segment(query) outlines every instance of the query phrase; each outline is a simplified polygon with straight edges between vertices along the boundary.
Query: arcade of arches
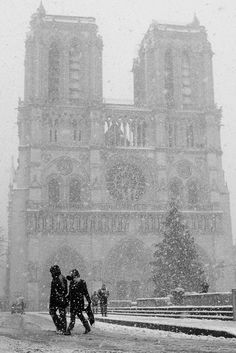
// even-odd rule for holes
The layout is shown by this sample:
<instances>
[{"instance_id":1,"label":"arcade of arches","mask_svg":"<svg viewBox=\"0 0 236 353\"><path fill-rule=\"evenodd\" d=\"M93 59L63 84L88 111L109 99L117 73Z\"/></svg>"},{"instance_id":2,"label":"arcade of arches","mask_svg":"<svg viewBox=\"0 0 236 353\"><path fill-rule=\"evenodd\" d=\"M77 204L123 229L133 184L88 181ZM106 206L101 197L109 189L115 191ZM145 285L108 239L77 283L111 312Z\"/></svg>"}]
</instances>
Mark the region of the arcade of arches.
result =
<instances>
[{"instance_id":1,"label":"arcade of arches","mask_svg":"<svg viewBox=\"0 0 236 353\"><path fill-rule=\"evenodd\" d=\"M51 276L49 270L52 265L58 264L65 275L69 273L71 269L78 268L82 278L86 279L89 288L91 285L91 280L98 280L105 283L109 289L110 293L110 299L126 299L133 300L150 295L153 291L153 286L151 278L151 268L150 264L152 257L152 252L150 248L145 247L144 243L138 239L126 239L119 242L110 250L103 264L101 262L100 266L92 266L91 271L96 273L89 273L88 269L89 258L88 262L75 250L67 246L61 247L49 257L42 269L40 283L40 308L47 308L50 286ZM205 251L197 245L196 247L208 278L213 278L214 274L214 265ZM99 288L93 288L94 291Z\"/></svg>"},{"instance_id":2,"label":"arcade of arches","mask_svg":"<svg viewBox=\"0 0 236 353\"><path fill-rule=\"evenodd\" d=\"M129 299L133 300L141 296L144 296L149 293L152 286L150 279L151 275L150 260L152 255L152 251L144 246L143 242L137 239L127 239L120 242L111 249L105 262L104 267L104 276L109 287L113 288L112 296L117 299Z\"/></svg>"}]
</instances>

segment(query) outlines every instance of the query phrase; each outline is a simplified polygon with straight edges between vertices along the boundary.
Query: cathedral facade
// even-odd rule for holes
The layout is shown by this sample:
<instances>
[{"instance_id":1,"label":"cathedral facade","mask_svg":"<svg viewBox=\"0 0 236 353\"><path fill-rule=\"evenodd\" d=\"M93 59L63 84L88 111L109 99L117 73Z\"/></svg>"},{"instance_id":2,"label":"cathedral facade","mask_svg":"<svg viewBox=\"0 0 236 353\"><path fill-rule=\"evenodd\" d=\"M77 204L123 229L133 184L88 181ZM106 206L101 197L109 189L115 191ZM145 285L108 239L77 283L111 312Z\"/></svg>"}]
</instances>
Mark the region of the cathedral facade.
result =
<instances>
[{"instance_id":1,"label":"cathedral facade","mask_svg":"<svg viewBox=\"0 0 236 353\"><path fill-rule=\"evenodd\" d=\"M229 290L234 282L232 262L232 239L228 190L225 183L221 160L222 156L220 137L221 111L217 107L214 100L211 45L208 41L205 28L196 19L188 25L171 25L152 22L141 43L138 56L133 63L134 89L134 105L103 103L102 59L103 43L94 18L86 17L47 15L42 5L32 17L29 32L26 39L24 100L18 100L18 121L19 143L18 166L10 189L9 212L9 297L12 301L17 295L24 295L31 309L45 308L48 300L50 278L49 267L57 262L65 274L73 268L77 268L88 283L90 291L96 290L104 281L111 292L111 298L121 299L153 296L150 265L155 244L162 240L161 229L170 200L177 200L185 220L194 236L198 251L210 280L210 290Z\"/></svg>"}]
</instances>

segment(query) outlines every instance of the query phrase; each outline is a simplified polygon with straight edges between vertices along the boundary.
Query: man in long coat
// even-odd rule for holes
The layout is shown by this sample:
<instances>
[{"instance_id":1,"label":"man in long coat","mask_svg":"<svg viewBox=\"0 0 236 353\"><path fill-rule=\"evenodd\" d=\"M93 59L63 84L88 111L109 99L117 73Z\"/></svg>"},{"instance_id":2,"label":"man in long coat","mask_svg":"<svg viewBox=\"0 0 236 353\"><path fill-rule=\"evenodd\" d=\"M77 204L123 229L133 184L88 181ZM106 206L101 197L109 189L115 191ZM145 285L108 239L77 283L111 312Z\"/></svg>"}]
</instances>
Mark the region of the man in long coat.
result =
<instances>
[{"instance_id":1,"label":"man in long coat","mask_svg":"<svg viewBox=\"0 0 236 353\"><path fill-rule=\"evenodd\" d=\"M61 273L61 271L58 265L55 265L50 268L50 271L52 276L51 287L49 307L49 312L56 327L58 333L65 334L67 325L66 316L66 308L68 305L68 301L66 297L67 295L67 281L65 277ZM56 313L59 312L59 315Z\"/></svg>"},{"instance_id":2,"label":"man in long coat","mask_svg":"<svg viewBox=\"0 0 236 353\"><path fill-rule=\"evenodd\" d=\"M90 325L83 315L84 307L84 296L89 304L87 305L91 305L91 300L87 289L87 285L85 281L84 280L80 278L80 275L77 269L73 269L71 272L70 276L67 276L67 279L70 280L69 290L68 299L69 297L70 307L70 323L67 330L67 334L70 334L72 329L74 328L76 317L77 315L80 320L85 328L85 330L84 334L86 334L91 331Z\"/></svg>"}]
</instances>

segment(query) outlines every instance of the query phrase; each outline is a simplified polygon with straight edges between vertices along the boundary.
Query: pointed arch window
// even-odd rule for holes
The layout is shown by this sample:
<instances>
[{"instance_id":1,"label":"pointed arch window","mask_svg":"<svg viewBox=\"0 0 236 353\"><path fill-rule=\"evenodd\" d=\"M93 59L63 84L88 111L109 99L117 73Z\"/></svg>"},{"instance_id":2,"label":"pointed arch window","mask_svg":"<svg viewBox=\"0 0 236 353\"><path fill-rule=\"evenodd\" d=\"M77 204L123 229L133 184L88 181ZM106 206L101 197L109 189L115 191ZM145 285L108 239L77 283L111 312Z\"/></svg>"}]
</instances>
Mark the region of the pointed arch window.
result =
<instances>
[{"instance_id":1,"label":"pointed arch window","mask_svg":"<svg viewBox=\"0 0 236 353\"><path fill-rule=\"evenodd\" d=\"M198 205L200 198L200 192L198 183L196 181L192 181L188 183L188 200L189 206L191 206L193 207Z\"/></svg>"},{"instance_id":2,"label":"pointed arch window","mask_svg":"<svg viewBox=\"0 0 236 353\"><path fill-rule=\"evenodd\" d=\"M52 142L57 142L58 140L58 119L50 119L49 122L49 141Z\"/></svg>"},{"instance_id":3,"label":"pointed arch window","mask_svg":"<svg viewBox=\"0 0 236 353\"><path fill-rule=\"evenodd\" d=\"M73 118L71 125L72 123L72 137L74 142L79 141L80 143L81 139L81 131L78 127L78 124L76 120L74 119Z\"/></svg>"},{"instance_id":4,"label":"pointed arch window","mask_svg":"<svg viewBox=\"0 0 236 353\"><path fill-rule=\"evenodd\" d=\"M171 49L168 49L165 54L164 63L164 90L165 102L168 107L172 107L174 104L174 89L173 70L173 57Z\"/></svg>"},{"instance_id":5,"label":"pointed arch window","mask_svg":"<svg viewBox=\"0 0 236 353\"><path fill-rule=\"evenodd\" d=\"M169 197L170 201L175 201L173 202L180 203L182 201L183 197L183 186L182 181L178 179L173 179L169 184Z\"/></svg>"},{"instance_id":6,"label":"pointed arch window","mask_svg":"<svg viewBox=\"0 0 236 353\"><path fill-rule=\"evenodd\" d=\"M77 42L75 41L71 46L69 53L69 98L71 102L76 103L77 103L80 97L81 91L82 69L81 70L82 57L82 53Z\"/></svg>"},{"instance_id":7,"label":"pointed arch window","mask_svg":"<svg viewBox=\"0 0 236 353\"><path fill-rule=\"evenodd\" d=\"M48 184L48 195L49 203L52 204L58 204L60 200L60 185L58 180L54 178L50 180Z\"/></svg>"},{"instance_id":8,"label":"pointed arch window","mask_svg":"<svg viewBox=\"0 0 236 353\"><path fill-rule=\"evenodd\" d=\"M58 100L59 98L60 75L60 57L59 50L57 44L53 42L50 47L49 51L48 62L48 96L49 100L53 102Z\"/></svg>"},{"instance_id":9,"label":"pointed arch window","mask_svg":"<svg viewBox=\"0 0 236 353\"><path fill-rule=\"evenodd\" d=\"M182 57L182 100L183 106L189 106L187 105L191 104L191 97L192 93L191 86L190 67L190 61L189 56L187 52L183 52Z\"/></svg>"},{"instance_id":10,"label":"pointed arch window","mask_svg":"<svg viewBox=\"0 0 236 353\"><path fill-rule=\"evenodd\" d=\"M177 124L172 122L171 121L168 125L168 144L170 148L176 147L177 145Z\"/></svg>"},{"instance_id":11,"label":"pointed arch window","mask_svg":"<svg viewBox=\"0 0 236 353\"><path fill-rule=\"evenodd\" d=\"M81 200L81 185L79 180L77 179L73 179L70 181L69 188L69 202L73 204L76 204L80 202Z\"/></svg>"},{"instance_id":12,"label":"pointed arch window","mask_svg":"<svg viewBox=\"0 0 236 353\"><path fill-rule=\"evenodd\" d=\"M187 126L186 131L186 139L187 147L192 148L190 147L194 147L194 132L193 125L191 124Z\"/></svg>"}]
</instances>

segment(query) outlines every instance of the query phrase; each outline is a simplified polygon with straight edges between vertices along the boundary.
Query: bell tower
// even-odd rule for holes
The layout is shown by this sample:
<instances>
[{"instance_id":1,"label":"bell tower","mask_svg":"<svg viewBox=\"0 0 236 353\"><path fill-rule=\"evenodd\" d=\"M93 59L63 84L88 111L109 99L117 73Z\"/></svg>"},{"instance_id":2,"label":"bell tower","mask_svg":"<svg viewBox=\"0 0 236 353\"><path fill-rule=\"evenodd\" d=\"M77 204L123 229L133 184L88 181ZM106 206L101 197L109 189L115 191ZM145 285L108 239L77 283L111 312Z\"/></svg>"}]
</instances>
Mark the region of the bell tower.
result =
<instances>
[{"instance_id":1,"label":"bell tower","mask_svg":"<svg viewBox=\"0 0 236 353\"><path fill-rule=\"evenodd\" d=\"M217 108L214 99L212 60L213 53L207 35L205 27L200 24L195 14L193 21L187 25L165 24L154 21L150 26L141 43L138 55L133 64L134 84L134 103L140 108L150 109L154 113L156 126L155 131L156 161L161 167L162 178L167 184L166 201L177 200L180 208L186 214L203 212L208 219L213 219L213 224L218 214L222 220L218 223L222 226L210 236L205 235L209 242L205 244L199 238L200 230L195 234L196 240L201 247L207 250L212 262L212 269L221 268L218 272L214 269L214 285L216 289L233 283L232 258L232 236L230 214L229 195L222 167L222 153L220 136L221 116L221 109ZM205 228L205 232L209 234L209 230Z\"/></svg>"},{"instance_id":2,"label":"bell tower","mask_svg":"<svg viewBox=\"0 0 236 353\"><path fill-rule=\"evenodd\" d=\"M93 17L63 16L51 15L47 15L42 3L31 19L30 28L26 41L25 72L25 95L24 99L25 103L37 103L81 105L91 102L102 102L102 40L97 31L97 26Z\"/></svg>"},{"instance_id":3,"label":"bell tower","mask_svg":"<svg viewBox=\"0 0 236 353\"><path fill-rule=\"evenodd\" d=\"M212 65L212 52L210 43L208 42L205 28L201 25L195 15L192 23L185 25L160 24L154 20L141 43L138 58L134 60L133 73L134 71L134 97L135 103L139 105L160 106L170 109L186 110L193 109L200 109L204 107L212 107L214 103Z\"/></svg>"}]
</instances>

